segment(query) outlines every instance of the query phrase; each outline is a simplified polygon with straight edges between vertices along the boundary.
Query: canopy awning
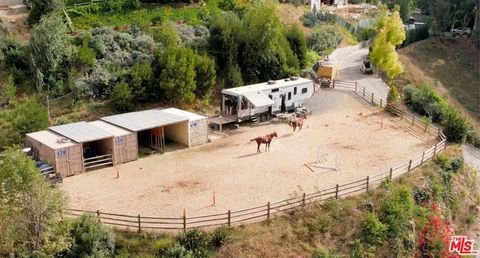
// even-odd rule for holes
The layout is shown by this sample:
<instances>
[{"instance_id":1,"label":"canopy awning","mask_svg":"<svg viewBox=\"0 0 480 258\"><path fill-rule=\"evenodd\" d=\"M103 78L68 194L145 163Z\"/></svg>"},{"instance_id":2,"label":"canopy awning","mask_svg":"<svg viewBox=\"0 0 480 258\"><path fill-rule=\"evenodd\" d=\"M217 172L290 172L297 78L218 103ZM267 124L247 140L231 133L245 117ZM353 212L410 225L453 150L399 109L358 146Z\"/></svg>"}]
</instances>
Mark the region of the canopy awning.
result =
<instances>
[{"instance_id":1,"label":"canopy awning","mask_svg":"<svg viewBox=\"0 0 480 258\"><path fill-rule=\"evenodd\" d=\"M251 92L253 93L248 93L244 95L247 100L256 107L259 107L270 106L274 104L274 101L263 94L259 92Z\"/></svg>"}]
</instances>

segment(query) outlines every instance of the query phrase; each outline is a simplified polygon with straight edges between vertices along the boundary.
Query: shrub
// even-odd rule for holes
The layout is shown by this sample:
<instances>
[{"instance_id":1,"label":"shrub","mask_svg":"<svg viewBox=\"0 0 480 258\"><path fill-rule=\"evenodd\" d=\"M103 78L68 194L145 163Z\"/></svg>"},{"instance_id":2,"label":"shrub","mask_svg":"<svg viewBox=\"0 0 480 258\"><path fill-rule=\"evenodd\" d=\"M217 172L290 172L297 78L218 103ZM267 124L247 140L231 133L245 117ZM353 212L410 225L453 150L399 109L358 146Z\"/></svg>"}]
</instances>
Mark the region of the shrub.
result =
<instances>
[{"instance_id":1,"label":"shrub","mask_svg":"<svg viewBox=\"0 0 480 258\"><path fill-rule=\"evenodd\" d=\"M332 26L323 26L315 29L308 39L308 44L310 48L320 53L324 53L329 49L333 49L339 44L342 39L341 33L336 27Z\"/></svg>"},{"instance_id":2,"label":"shrub","mask_svg":"<svg viewBox=\"0 0 480 258\"><path fill-rule=\"evenodd\" d=\"M317 19L315 15L311 12L304 14L301 19L305 27L310 27L308 28L314 27L317 23Z\"/></svg>"},{"instance_id":3,"label":"shrub","mask_svg":"<svg viewBox=\"0 0 480 258\"><path fill-rule=\"evenodd\" d=\"M396 106L398 104L399 98L399 94L395 86L391 86L388 93L387 100L387 105Z\"/></svg>"},{"instance_id":4,"label":"shrub","mask_svg":"<svg viewBox=\"0 0 480 258\"><path fill-rule=\"evenodd\" d=\"M365 41L371 39L375 34L375 29L371 28L367 27L369 28L362 28L358 30L357 35L357 40L361 41Z\"/></svg>"},{"instance_id":5,"label":"shrub","mask_svg":"<svg viewBox=\"0 0 480 258\"><path fill-rule=\"evenodd\" d=\"M438 165L444 170L449 170L451 169L451 165L449 157L445 154L443 152L435 157L434 162Z\"/></svg>"},{"instance_id":6,"label":"shrub","mask_svg":"<svg viewBox=\"0 0 480 258\"><path fill-rule=\"evenodd\" d=\"M429 203L431 198L430 192L426 189L422 189L418 187L415 187L413 191L413 196L416 203L421 205L425 205Z\"/></svg>"},{"instance_id":7,"label":"shrub","mask_svg":"<svg viewBox=\"0 0 480 258\"><path fill-rule=\"evenodd\" d=\"M451 254L448 250L448 246L452 232L447 222L442 219L440 213L437 209L433 204L431 210L434 214L430 216L429 220L425 226L419 234L418 247L415 257L450 257Z\"/></svg>"},{"instance_id":8,"label":"shrub","mask_svg":"<svg viewBox=\"0 0 480 258\"><path fill-rule=\"evenodd\" d=\"M337 258L344 257L340 255L335 253L334 251L330 250L319 250L314 254L314 258Z\"/></svg>"},{"instance_id":9,"label":"shrub","mask_svg":"<svg viewBox=\"0 0 480 258\"><path fill-rule=\"evenodd\" d=\"M451 160L451 169L456 172L457 171L460 169L463 169L464 163L464 158L462 157L457 157L459 158L455 158Z\"/></svg>"},{"instance_id":10,"label":"shrub","mask_svg":"<svg viewBox=\"0 0 480 258\"><path fill-rule=\"evenodd\" d=\"M399 236L405 233L407 228L408 228L409 222L413 215L413 210L414 204L411 191L409 188L401 188L397 189L384 199L381 205L379 218L381 222L387 225L387 234L390 238L394 238Z\"/></svg>"},{"instance_id":11,"label":"shrub","mask_svg":"<svg viewBox=\"0 0 480 258\"><path fill-rule=\"evenodd\" d=\"M157 240L153 245L153 249L154 249L156 254L159 255L167 253L174 247L175 243L176 242L172 239L168 238L164 238L164 239Z\"/></svg>"},{"instance_id":12,"label":"shrub","mask_svg":"<svg viewBox=\"0 0 480 258\"><path fill-rule=\"evenodd\" d=\"M130 111L133 107L133 96L131 91L127 83L123 82L120 82L115 86L114 91L111 98L111 101L115 109L121 112L123 112Z\"/></svg>"},{"instance_id":13,"label":"shrub","mask_svg":"<svg viewBox=\"0 0 480 258\"><path fill-rule=\"evenodd\" d=\"M211 246L215 248L218 248L222 246L228 239L228 232L226 228L224 227L219 227L212 232L211 237Z\"/></svg>"},{"instance_id":14,"label":"shrub","mask_svg":"<svg viewBox=\"0 0 480 258\"><path fill-rule=\"evenodd\" d=\"M375 246L382 243L385 238L386 234L387 226L381 223L375 213L371 212L367 212L364 216L361 226L361 233L363 242L371 246Z\"/></svg>"},{"instance_id":15,"label":"shrub","mask_svg":"<svg viewBox=\"0 0 480 258\"><path fill-rule=\"evenodd\" d=\"M163 257L168 258L196 258L192 252L188 250L183 246L178 244L175 244L168 249Z\"/></svg>"},{"instance_id":16,"label":"shrub","mask_svg":"<svg viewBox=\"0 0 480 258\"><path fill-rule=\"evenodd\" d=\"M423 40L428 38L429 36L429 27L427 26L421 26L415 29L411 30L410 30L406 32L406 38L404 42L402 43L402 47L408 46L409 45L415 42Z\"/></svg>"},{"instance_id":17,"label":"shrub","mask_svg":"<svg viewBox=\"0 0 480 258\"><path fill-rule=\"evenodd\" d=\"M103 257L113 255L114 247L114 241L115 237L113 232L102 224L98 219L88 214L84 214L73 221L70 232L70 234L73 240L72 246L68 252L66 257Z\"/></svg>"},{"instance_id":18,"label":"shrub","mask_svg":"<svg viewBox=\"0 0 480 258\"><path fill-rule=\"evenodd\" d=\"M211 239L209 234L203 231L201 231L194 229L180 235L179 235L177 239L180 244L187 250L192 252L195 256L196 257L207 257L207 253L209 244Z\"/></svg>"}]
</instances>

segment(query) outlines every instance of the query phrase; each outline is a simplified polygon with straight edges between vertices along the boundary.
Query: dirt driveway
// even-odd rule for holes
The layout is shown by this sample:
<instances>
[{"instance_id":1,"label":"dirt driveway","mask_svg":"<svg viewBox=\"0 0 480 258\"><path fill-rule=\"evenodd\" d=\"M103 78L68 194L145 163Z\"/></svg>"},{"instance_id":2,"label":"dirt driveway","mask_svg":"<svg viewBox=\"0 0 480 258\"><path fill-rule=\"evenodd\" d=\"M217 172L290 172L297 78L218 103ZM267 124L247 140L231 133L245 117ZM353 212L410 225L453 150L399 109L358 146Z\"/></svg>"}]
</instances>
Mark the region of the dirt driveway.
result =
<instances>
[{"instance_id":1,"label":"dirt driveway","mask_svg":"<svg viewBox=\"0 0 480 258\"><path fill-rule=\"evenodd\" d=\"M107 168L71 177L65 179L63 188L70 198L70 207L84 209L147 216L180 216L185 208L188 216L224 212L229 209L235 210L264 204L269 201L274 201L334 186L335 184L363 178L404 162L421 153L426 147L426 141L420 137L414 137L405 131L400 122L384 112L376 113L345 92L329 90L319 92L309 101L311 105L316 105L316 112L307 119L302 131L294 133L285 123L272 123L268 125L240 129L241 133L198 147L145 158L119 166L120 178L115 180L115 168ZM327 153L324 164L333 167L337 158L339 171L320 170L314 174L303 163L315 161L318 152ZM273 140L270 151L256 154L256 145L250 139L273 132L277 132L280 137ZM215 192L216 206L211 206L213 192ZM383 119L384 129L379 128Z\"/></svg>"}]
</instances>

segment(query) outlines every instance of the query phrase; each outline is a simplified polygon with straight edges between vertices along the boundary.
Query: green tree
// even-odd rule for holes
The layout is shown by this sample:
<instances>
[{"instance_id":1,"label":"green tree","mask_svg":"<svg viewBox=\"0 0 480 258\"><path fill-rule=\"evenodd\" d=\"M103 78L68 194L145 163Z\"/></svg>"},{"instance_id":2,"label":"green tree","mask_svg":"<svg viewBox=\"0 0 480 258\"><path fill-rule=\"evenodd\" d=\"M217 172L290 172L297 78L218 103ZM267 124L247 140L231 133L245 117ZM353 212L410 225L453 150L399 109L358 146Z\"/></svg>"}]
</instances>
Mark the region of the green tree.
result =
<instances>
[{"instance_id":1,"label":"green tree","mask_svg":"<svg viewBox=\"0 0 480 258\"><path fill-rule=\"evenodd\" d=\"M388 17L386 22L380 30L373 43L370 55L373 64L377 65L381 69L387 73L388 77L393 78L403 72L403 68L398 58L398 55L395 48L405 40L405 33L398 9L398 8Z\"/></svg>"},{"instance_id":2,"label":"green tree","mask_svg":"<svg viewBox=\"0 0 480 258\"><path fill-rule=\"evenodd\" d=\"M131 69L129 74L130 78L130 88L135 100L138 101L146 100L154 94L150 93L151 87L151 83L153 76L153 71L151 65L148 63L135 63Z\"/></svg>"},{"instance_id":3,"label":"green tree","mask_svg":"<svg viewBox=\"0 0 480 258\"><path fill-rule=\"evenodd\" d=\"M87 66L91 66L95 64L96 60L96 56L94 51L88 45L91 39L91 36L87 36L83 38L81 46L78 49L77 56L79 60L83 65Z\"/></svg>"},{"instance_id":4,"label":"green tree","mask_svg":"<svg viewBox=\"0 0 480 258\"><path fill-rule=\"evenodd\" d=\"M99 220L99 219L89 214L83 214L83 215L73 220L70 229L70 234L73 240L71 248L67 253L66 257L108 257L113 255L115 244L115 236L112 230L103 225Z\"/></svg>"},{"instance_id":5,"label":"green tree","mask_svg":"<svg viewBox=\"0 0 480 258\"><path fill-rule=\"evenodd\" d=\"M196 77L195 76L196 84L196 91L197 95L204 97L207 93L213 90L216 84L216 77L215 64L214 60L209 57L205 55L196 55L195 65L195 69Z\"/></svg>"},{"instance_id":6,"label":"green tree","mask_svg":"<svg viewBox=\"0 0 480 258\"><path fill-rule=\"evenodd\" d=\"M46 15L50 15L52 13L63 10L65 8L64 1L60 0L24 0L24 1L30 10L29 21L30 24L34 24L40 21L41 18Z\"/></svg>"},{"instance_id":7,"label":"green tree","mask_svg":"<svg viewBox=\"0 0 480 258\"><path fill-rule=\"evenodd\" d=\"M407 21L411 15L416 3L415 2L414 0L389 0L386 2L390 9L393 9L395 5L398 5L400 8L400 17L401 17L403 21Z\"/></svg>"},{"instance_id":8,"label":"green tree","mask_svg":"<svg viewBox=\"0 0 480 258\"><path fill-rule=\"evenodd\" d=\"M13 81L13 75L12 77L11 75L7 77L5 82L4 84L0 84L0 106L4 105L2 104L7 104L13 100L14 100L16 92L16 87Z\"/></svg>"},{"instance_id":9,"label":"green tree","mask_svg":"<svg viewBox=\"0 0 480 258\"><path fill-rule=\"evenodd\" d=\"M190 103L194 100L195 96L194 92L196 88L195 75L195 55L192 49L181 47L170 47L157 54L154 66L154 70L155 74L158 74L158 84L160 88L165 94L166 99L172 103Z\"/></svg>"},{"instance_id":10,"label":"green tree","mask_svg":"<svg viewBox=\"0 0 480 258\"><path fill-rule=\"evenodd\" d=\"M387 98L387 105L389 105L394 107L398 104L400 97L399 99L399 94L395 86L391 86L389 90L389 92Z\"/></svg>"},{"instance_id":11,"label":"green tree","mask_svg":"<svg viewBox=\"0 0 480 258\"><path fill-rule=\"evenodd\" d=\"M4 256L25 257L52 257L67 250L70 244L70 240L65 226L61 221L61 214L65 204L65 199L61 191L50 186L40 174L33 160L18 149L10 148L5 151L5 156L0 164L0 198L3 202L0 206L0 255Z\"/></svg>"},{"instance_id":12,"label":"green tree","mask_svg":"<svg viewBox=\"0 0 480 258\"><path fill-rule=\"evenodd\" d=\"M314 29L314 30L308 39L308 44L311 49L319 53L324 53L328 50L336 48L342 39L341 33L336 27L332 26L322 26Z\"/></svg>"},{"instance_id":13,"label":"green tree","mask_svg":"<svg viewBox=\"0 0 480 258\"><path fill-rule=\"evenodd\" d=\"M363 242L371 246L375 246L382 243L386 236L387 226L381 223L375 213L371 212L367 212L364 216L362 221L361 228Z\"/></svg>"},{"instance_id":14,"label":"green tree","mask_svg":"<svg viewBox=\"0 0 480 258\"><path fill-rule=\"evenodd\" d=\"M285 34L287 40L290 46L290 47L296 56L298 60L300 67L305 67L307 59L307 52L308 50L305 36L303 32L299 29L297 25L292 25L286 29Z\"/></svg>"},{"instance_id":15,"label":"green tree","mask_svg":"<svg viewBox=\"0 0 480 258\"><path fill-rule=\"evenodd\" d=\"M178 46L181 44L181 40L176 31L169 23L168 21L164 21L166 22L162 22L160 28L154 30L153 35L154 40L162 44L164 48Z\"/></svg>"},{"instance_id":16,"label":"green tree","mask_svg":"<svg viewBox=\"0 0 480 258\"><path fill-rule=\"evenodd\" d=\"M115 85L115 87L110 100L113 105L115 109L121 112L131 111L133 107L133 96L131 91L127 83L123 81Z\"/></svg>"},{"instance_id":17,"label":"green tree","mask_svg":"<svg viewBox=\"0 0 480 258\"><path fill-rule=\"evenodd\" d=\"M32 32L32 37L30 43L30 57L31 67L37 89L38 90L43 90L47 85L47 88L54 86L51 78L55 76L58 68L70 55L70 49L69 40L66 27L59 16L53 15L49 15L42 18L38 24L33 27Z\"/></svg>"}]
</instances>

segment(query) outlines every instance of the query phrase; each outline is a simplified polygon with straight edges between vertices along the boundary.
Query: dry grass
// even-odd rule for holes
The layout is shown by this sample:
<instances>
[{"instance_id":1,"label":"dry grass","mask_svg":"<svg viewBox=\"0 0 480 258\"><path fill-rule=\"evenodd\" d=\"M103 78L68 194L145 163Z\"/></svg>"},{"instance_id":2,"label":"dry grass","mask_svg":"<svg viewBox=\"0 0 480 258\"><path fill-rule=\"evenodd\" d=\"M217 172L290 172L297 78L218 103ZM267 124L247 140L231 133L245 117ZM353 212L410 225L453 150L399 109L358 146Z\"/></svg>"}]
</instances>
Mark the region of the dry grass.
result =
<instances>
[{"instance_id":1,"label":"dry grass","mask_svg":"<svg viewBox=\"0 0 480 258\"><path fill-rule=\"evenodd\" d=\"M291 4L278 4L277 7L277 14L280 19L280 21L283 26L287 26L295 24L307 35L311 34L311 29L304 26L303 27L303 22L301 21L301 17L307 12L309 11L309 7L305 5L298 6L298 7Z\"/></svg>"},{"instance_id":2,"label":"dry grass","mask_svg":"<svg viewBox=\"0 0 480 258\"><path fill-rule=\"evenodd\" d=\"M399 50L400 58L404 65L405 73L398 81L401 86L409 83L420 85L427 83L433 86L446 97L452 103L474 120L476 120L476 126L479 127L480 115L480 86L479 63L479 51L473 40L461 38L457 39L447 38L431 38L424 41L418 42L407 47Z\"/></svg>"}]
</instances>

